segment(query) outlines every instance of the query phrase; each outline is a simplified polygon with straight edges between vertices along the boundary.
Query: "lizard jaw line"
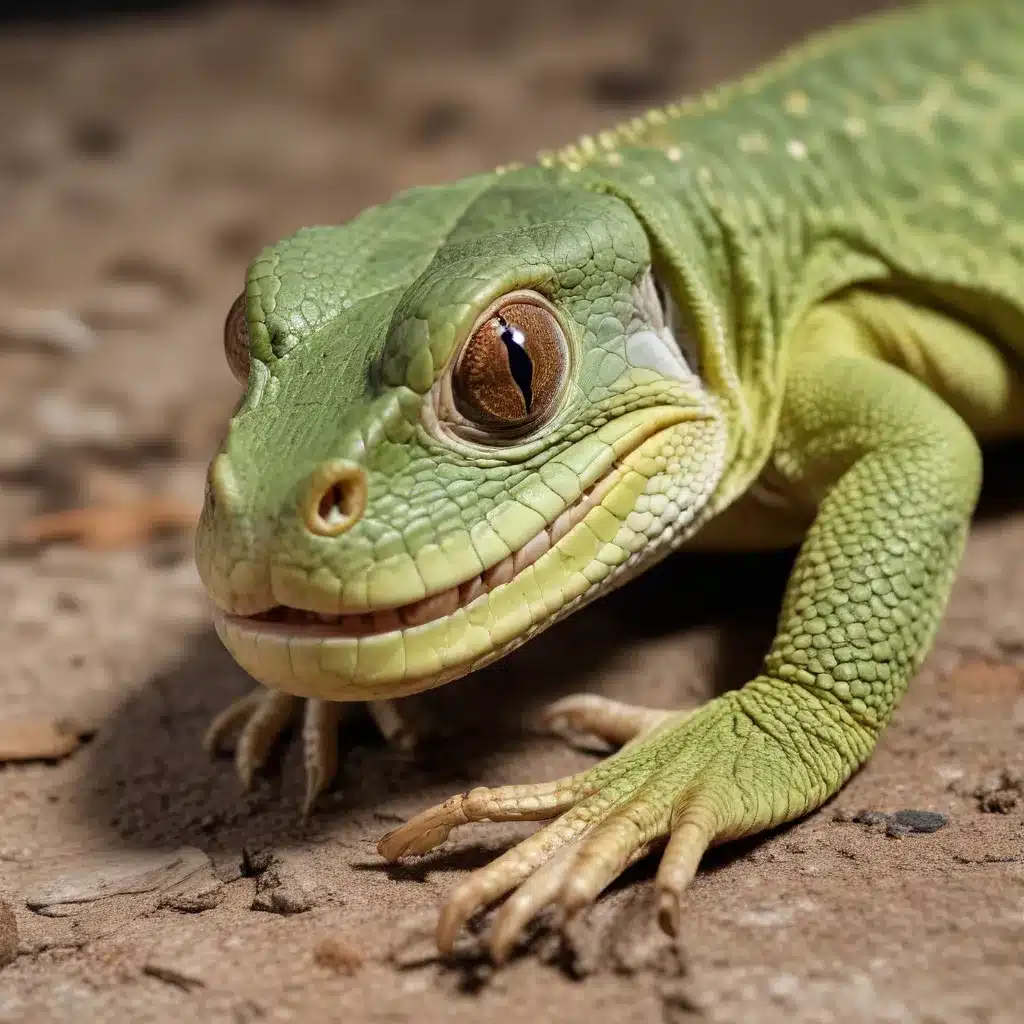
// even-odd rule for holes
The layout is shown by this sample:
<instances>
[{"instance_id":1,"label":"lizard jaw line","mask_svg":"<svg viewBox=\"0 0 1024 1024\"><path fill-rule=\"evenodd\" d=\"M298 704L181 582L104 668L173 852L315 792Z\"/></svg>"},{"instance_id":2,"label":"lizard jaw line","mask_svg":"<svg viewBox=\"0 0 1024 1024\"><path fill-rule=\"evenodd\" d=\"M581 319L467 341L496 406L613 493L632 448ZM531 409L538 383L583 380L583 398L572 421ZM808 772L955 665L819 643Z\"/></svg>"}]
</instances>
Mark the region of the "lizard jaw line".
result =
<instances>
[{"instance_id":1,"label":"lizard jaw line","mask_svg":"<svg viewBox=\"0 0 1024 1024\"><path fill-rule=\"evenodd\" d=\"M513 580L566 537L606 495L618 478L617 466L586 490L552 522L516 551L472 578L407 605L363 612L330 614L281 605L255 615L241 615L215 611L216 616L233 627L253 634L284 639L333 639L381 636L414 628L451 615Z\"/></svg>"}]
</instances>

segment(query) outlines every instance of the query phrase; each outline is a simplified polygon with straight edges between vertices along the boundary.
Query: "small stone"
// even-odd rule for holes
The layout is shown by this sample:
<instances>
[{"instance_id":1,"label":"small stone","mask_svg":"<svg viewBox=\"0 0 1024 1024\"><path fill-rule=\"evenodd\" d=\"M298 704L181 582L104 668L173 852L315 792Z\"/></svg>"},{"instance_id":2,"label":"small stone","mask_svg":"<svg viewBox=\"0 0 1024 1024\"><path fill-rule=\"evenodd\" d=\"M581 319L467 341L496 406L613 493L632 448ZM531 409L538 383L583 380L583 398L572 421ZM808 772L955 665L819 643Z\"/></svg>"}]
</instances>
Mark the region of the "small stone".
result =
<instances>
[{"instance_id":1,"label":"small stone","mask_svg":"<svg viewBox=\"0 0 1024 1024\"><path fill-rule=\"evenodd\" d=\"M25 716L0 721L0 762L43 760L48 761L58 761L70 755L80 746L81 738L73 727L68 724L48 718Z\"/></svg>"},{"instance_id":2,"label":"small stone","mask_svg":"<svg viewBox=\"0 0 1024 1024\"><path fill-rule=\"evenodd\" d=\"M251 905L252 910L288 915L302 913L312 909L314 902L311 893L311 888L303 877L302 873L290 858L272 854L271 862L258 876L256 886L256 894Z\"/></svg>"},{"instance_id":3,"label":"small stone","mask_svg":"<svg viewBox=\"0 0 1024 1024\"><path fill-rule=\"evenodd\" d=\"M949 820L947 816L939 812L907 809L898 811L891 815L889 828L891 834L903 835L912 833L925 834L933 833L946 826Z\"/></svg>"},{"instance_id":4,"label":"small stone","mask_svg":"<svg viewBox=\"0 0 1024 1024\"><path fill-rule=\"evenodd\" d=\"M313 958L315 963L336 973L351 976L364 964L364 957L352 944L335 937L326 937L318 942L313 948Z\"/></svg>"},{"instance_id":5,"label":"small stone","mask_svg":"<svg viewBox=\"0 0 1024 1024\"><path fill-rule=\"evenodd\" d=\"M0 900L0 967L6 966L16 958L19 947L19 940L17 924L12 908L7 902Z\"/></svg>"},{"instance_id":6,"label":"small stone","mask_svg":"<svg viewBox=\"0 0 1024 1024\"><path fill-rule=\"evenodd\" d=\"M978 802L979 810L988 813L1008 813L1016 808L1024 793L1024 776L1020 776L1004 770L998 776L988 779L974 790L973 794Z\"/></svg>"}]
</instances>

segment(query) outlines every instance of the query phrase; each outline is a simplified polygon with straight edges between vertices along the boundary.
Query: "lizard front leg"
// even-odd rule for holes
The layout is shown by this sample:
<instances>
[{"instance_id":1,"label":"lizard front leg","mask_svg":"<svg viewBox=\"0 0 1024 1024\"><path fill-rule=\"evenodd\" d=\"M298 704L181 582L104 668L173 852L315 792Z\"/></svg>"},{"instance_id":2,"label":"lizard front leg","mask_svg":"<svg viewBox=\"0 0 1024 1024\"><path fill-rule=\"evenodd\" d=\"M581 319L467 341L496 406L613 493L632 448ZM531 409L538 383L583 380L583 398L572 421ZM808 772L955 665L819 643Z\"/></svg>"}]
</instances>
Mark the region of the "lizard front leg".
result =
<instances>
[{"instance_id":1,"label":"lizard front leg","mask_svg":"<svg viewBox=\"0 0 1024 1024\"><path fill-rule=\"evenodd\" d=\"M662 926L677 929L680 899L709 845L760 832L807 813L833 795L867 757L929 646L951 586L980 482L980 453L971 431L947 405L904 372L852 349L828 351L819 345L807 345L793 355L775 454L775 466L797 497L817 511L789 581L774 643L757 678L696 710L657 721L615 755L577 776L542 785L478 789L423 813L383 838L378 848L387 859L425 852L443 842L452 828L470 821L557 819L464 881L449 898L439 922L438 945L449 951L462 924L477 911L515 890L499 913L490 939L493 957L504 959L524 924L548 904L570 914L592 901L630 864L661 843L666 843L656 879Z\"/></svg>"}]
</instances>

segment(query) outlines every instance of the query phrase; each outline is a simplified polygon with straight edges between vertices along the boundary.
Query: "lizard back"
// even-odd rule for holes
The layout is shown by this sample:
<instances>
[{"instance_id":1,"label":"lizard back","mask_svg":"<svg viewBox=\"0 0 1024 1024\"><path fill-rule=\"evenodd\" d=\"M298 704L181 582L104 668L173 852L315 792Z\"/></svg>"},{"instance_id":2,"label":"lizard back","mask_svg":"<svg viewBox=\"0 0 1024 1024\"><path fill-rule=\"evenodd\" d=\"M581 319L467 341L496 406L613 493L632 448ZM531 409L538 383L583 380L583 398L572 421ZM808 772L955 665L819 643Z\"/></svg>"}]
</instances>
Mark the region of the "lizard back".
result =
<instances>
[{"instance_id":1,"label":"lizard back","mask_svg":"<svg viewBox=\"0 0 1024 1024\"><path fill-rule=\"evenodd\" d=\"M919 6L821 35L744 78L540 158L570 175L598 175L629 194L657 196L652 232L667 250L691 254L721 319L722 361L737 372L736 417L747 422L733 494L743 489L765 457L783 389L786 336L814 305L855 285L885 288L947 311L975 327L1006 351L1024 355L1024 4L1017 0L982 0Z\"/></svg>"}]
</instances>

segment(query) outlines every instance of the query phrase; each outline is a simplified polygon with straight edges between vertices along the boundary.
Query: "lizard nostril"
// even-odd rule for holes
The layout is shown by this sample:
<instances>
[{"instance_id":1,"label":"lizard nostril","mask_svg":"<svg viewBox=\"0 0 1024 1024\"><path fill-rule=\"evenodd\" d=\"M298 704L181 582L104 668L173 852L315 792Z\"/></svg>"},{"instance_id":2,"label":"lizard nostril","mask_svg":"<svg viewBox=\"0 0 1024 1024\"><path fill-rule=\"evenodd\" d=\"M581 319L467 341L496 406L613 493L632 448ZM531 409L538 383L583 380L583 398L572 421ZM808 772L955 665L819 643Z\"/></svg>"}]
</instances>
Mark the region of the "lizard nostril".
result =
<instances>
[{"instance_id":1,"label":"lizard nostril","mask_svg":"<svg viewBox=\"0 0 1024 1024\"><path fill-rule=\"evenodd\" d=\"M361 518L365 509L367 497L367 485L365 473L360 466L350 462L337 460L320 467L313 475L308 484L303 511L305 523L310 532L323 536L337 536L354 526Z\"/></svg>"}]
</instances>

